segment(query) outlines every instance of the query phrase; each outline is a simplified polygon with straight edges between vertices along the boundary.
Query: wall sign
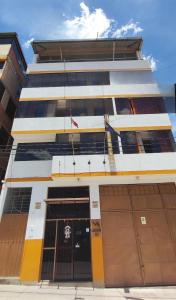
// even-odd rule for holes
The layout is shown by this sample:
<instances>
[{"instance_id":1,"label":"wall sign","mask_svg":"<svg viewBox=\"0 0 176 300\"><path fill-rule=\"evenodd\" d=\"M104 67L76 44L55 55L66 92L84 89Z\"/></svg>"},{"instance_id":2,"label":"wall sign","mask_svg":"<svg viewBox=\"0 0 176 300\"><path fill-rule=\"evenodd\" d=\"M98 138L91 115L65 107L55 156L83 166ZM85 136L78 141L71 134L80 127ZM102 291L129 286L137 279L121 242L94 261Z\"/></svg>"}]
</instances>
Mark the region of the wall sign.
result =
<instances>
[{"instance_id":1,"label":"wall sign","mask_svg":"<svg viewBox=\"0 0 176 300\"><path fill-rule=\"evenodd\" d=\"M146 217L142 216L144 217L140 217L141 221L142 226L143 225L146 225L147 221L146 222Z\"/></svg>"}]
</instances>

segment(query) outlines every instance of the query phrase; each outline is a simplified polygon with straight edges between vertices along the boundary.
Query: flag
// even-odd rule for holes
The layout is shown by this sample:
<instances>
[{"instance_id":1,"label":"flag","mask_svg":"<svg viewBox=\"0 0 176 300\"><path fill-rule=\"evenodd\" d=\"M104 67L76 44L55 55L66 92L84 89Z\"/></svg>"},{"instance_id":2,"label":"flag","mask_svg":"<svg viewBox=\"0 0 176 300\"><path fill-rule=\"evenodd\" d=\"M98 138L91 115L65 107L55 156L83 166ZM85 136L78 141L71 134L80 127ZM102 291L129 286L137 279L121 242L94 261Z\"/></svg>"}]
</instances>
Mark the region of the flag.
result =
<instances>
[{"instance_id":1,"label":"flag","mask_svg":"<svg viewBox=\"0 0 176 300\"><path fill-rule=\"evenodd\" d=\"M78 124L71 116L71 124L78 128L79 128Z\"/></svg>"},{"instance_id":2,"label":"flag","mask_svg":"<svg viewBox=\"0 0 176 300\"><path fill-rule=\"evenodd\" d=\"M114 135L116 135L120 137L122 136L117 132L117 131L113 129L113 126L112 128L106 120L105 123L105 131L107 131Z\"/></svg>"}]
</instances>

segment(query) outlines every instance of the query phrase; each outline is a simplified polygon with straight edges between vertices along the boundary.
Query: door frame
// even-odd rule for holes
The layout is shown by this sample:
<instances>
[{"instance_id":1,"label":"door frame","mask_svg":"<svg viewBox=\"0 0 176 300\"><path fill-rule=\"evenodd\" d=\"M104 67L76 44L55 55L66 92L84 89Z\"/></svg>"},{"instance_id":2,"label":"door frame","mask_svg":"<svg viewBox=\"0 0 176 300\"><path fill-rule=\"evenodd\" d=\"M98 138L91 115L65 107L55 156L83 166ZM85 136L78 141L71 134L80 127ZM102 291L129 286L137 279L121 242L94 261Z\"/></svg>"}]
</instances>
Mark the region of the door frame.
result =
<instances>
[{"instance_id":1,"label":"door frame","mask_svg":"<svg viewBox=\"0 0 176 300\"><path fill-rule=\"evenodd\" d=\"M45 232L46 226L46 222L49 221L54 221L56 222L56 226L55 245L56 245L57 238L58 224L59 221L67 221L65 220L72 221L82 221L80 220L89 221L90 223L90 252L91 272L91 281L93 280L92 277L92 240L91 227L90 208L90 199L89 197L85 197L83 198L58 198L50 199L52 198L46 199L44 200L46 204L45 219L44 230L44 234L42 250L41 263L40 274L40 278L42 278L42 268L43 264L44 244ZM59 204L57 205L64 204L75 204L89 203L89 218L69 218L51 219L47 219L47 208L48 204ZM56 280L54 279L55 273L56 258L57 250L56 252L57 248L56 246L51 248L55 249L54 250L54 258L53 273L52 280L48 280L53 282ZM71 282L75 282L77 280L71 280Z\"/></svg>"}]
</instances>

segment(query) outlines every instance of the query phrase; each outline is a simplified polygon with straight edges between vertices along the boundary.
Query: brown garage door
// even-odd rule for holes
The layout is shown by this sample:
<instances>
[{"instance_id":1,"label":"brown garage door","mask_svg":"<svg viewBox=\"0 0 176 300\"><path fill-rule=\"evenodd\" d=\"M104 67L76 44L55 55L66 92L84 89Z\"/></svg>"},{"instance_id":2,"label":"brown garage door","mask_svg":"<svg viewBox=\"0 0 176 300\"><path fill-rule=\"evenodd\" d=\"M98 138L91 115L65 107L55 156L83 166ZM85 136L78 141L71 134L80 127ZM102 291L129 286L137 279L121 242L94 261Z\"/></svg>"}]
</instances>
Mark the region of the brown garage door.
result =
<instances>
[{"instance_id":1,"label":"brown garage door","mask_svg":"<svg viewBox=\"0 0 176 300\"><path fill-rule=\"evenodd\" d=\"M115 185L100 187L103 237L105 276L106 286L123 286L169 284L176 284L176 189L174 184L168 184Z\"/></svg>"},{"instance_id":2,"label":"brown garage door","mask_svg":"<svg viewBox=\"0 0 176 300\"><path fill-rule=\"evenodd\" d=\"M0 223L0 276L6 276L4 277L13 276L19 276L23 247L25 235L26 226L28 214L19 214L21 215L13 214L4 214Z\"/></svg>"}]
</instances>

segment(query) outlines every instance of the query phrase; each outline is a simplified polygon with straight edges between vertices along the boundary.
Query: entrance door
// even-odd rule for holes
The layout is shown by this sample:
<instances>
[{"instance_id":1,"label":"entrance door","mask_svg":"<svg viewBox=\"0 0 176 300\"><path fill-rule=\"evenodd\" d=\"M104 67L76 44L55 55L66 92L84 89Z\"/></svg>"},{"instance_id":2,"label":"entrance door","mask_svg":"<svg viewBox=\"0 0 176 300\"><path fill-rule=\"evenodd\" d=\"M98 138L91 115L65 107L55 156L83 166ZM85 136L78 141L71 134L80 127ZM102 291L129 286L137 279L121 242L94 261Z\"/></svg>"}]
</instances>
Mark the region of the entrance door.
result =
<instances>
[{"instance_id":1,"label":"entrance door","mask_svg":"<svg viewBox=\"0 0 176 300\"><path fill-rule=\"evenodd\" d=\"M91 271L90 254L90 236L89 229L90 225L88 220L63 220L57 222L57 233L56 252L56 256L54 276L54 280L59 281L67 281L86 280L90 280Z\"/></svg>"},{"instance_id":2,"label":"entrance door","mask_svg":"<svg viewBox=\"0 0 176 300\"><path fill-rule=\"evenodd\" d=\"M42 277L43 280L63 281L74 281L91 280L91 261L90 238L90 221L88 217L80 218L64 218L61 216L61 212L65 214L65 210L73 208L73 204L67 204L63 209L63 205L58 204L53 207L49 210L55 211L55 215L53 219L46 219L45 236L43 254ZM88 203L80 203L78 211L80 215L81 210L85 210L89 207ZM57 220L55 217L57 214ZM50 215L51 218L51 212Z\"/></svg>"}]
</instances>

